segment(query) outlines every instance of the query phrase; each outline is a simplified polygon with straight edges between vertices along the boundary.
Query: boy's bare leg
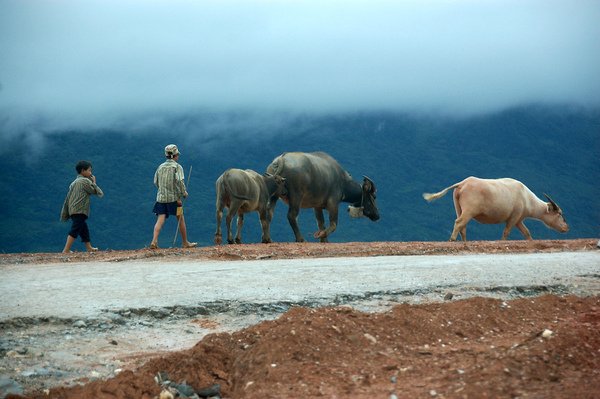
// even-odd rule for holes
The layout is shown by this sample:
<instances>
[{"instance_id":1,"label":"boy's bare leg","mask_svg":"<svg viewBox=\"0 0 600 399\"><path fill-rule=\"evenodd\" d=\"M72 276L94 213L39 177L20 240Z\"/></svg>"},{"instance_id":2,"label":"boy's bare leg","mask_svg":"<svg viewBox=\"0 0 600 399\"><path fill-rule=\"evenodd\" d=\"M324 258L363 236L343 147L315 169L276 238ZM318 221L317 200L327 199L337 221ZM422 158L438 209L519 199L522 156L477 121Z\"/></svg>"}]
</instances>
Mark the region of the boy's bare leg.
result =
<instances>
[{"instance_id":1,"label":"boy's bare leg","mask_svg":"<svg viewBox=\"0 0 600 399\"><path fill-rule=\"evenodd\" d=\"M187 236L187 232L184 215L180 215L179 217L178 215L178 221L179 229L182 239L182 245L184 248L188 248L197 246L197 243L191 242L188 241Z\"/></svg>"},{"instance_id":2,"label":"boy's bare leg","mask_svg":"<svg viewBox=\"0 0 600 399\"><path fill-rule=\"evenodd\" d=\"M62 252L65 253L70 253L72 244L75 242L76 238L71 236L72 235L68 235L67 238L65 246Z\"/></svg>"},{"instance_id":3,"label":"boy's bare leg","mask_svg":"<svg viewBox=\"0 0 600 399\"><path fill-rule=\"evenodd\" d=\"M153 236L152 243L151 241L150 247L155 247L155 248L159 245L157 244L159 235L164 224L166 219L166 215L158 215L156 223L154 227Z\"/></svg>"},{"instance_id":4,"label":"boy's bare leg","mask_svg":"<svg viewBox=\"0 0 600 399\"><path fill-rule=\"evenodd\" d=\"M98 249L97 247L93 247L90 242L86 242L85 245L88 252L94 252L98 251Z\"/></svg>"}]
</instances>

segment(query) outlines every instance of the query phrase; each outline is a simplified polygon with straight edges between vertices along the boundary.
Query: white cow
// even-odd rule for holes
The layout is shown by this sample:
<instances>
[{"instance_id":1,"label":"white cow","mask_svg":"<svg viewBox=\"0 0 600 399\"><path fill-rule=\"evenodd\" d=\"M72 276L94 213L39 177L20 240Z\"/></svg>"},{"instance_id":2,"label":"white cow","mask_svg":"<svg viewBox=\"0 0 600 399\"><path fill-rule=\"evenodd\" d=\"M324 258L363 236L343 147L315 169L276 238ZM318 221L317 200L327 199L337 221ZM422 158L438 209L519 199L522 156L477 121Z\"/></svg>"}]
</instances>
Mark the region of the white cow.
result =
<instances>
[{"instance_id":1,"label":"white cow","mask_svg":"<svg viewBox=\"0 0 600 399\"><path fill-rule=\"evenodd\" d=\"M523 222L526 218L538 219L551 228L563 233L569 230L560 208L548 195L544 194L549 202L542 201L521 182L511 178L491 179L483 179L475 177L469 177L435 194L423 193L424 199L430 202L444 196L450 189L455 189L453 195L455 208L457 216L451 236L449 241L455 241L460 232L463 241L466 241L466 225L472 218L481 223L490 224L506 223L502 236L502 240L506 240L511 229L516 226L527 240L532 240L531 234Z\"/></svg>"}]
</instances>

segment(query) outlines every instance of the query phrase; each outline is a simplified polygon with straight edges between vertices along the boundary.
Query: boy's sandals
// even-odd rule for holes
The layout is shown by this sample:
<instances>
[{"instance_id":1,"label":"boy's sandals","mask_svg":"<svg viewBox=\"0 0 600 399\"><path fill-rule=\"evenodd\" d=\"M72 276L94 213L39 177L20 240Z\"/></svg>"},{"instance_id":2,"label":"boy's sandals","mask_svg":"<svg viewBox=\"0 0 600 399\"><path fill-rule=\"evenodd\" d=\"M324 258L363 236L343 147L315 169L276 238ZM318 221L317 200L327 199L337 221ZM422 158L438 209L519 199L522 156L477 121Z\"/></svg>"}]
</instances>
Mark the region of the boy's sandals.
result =
<instances>
[{"instance_id":1,"label":"boy's sandals","mask_svg":"<svg viewBox=\"0 0 600 399\"><path fill-rule=\"evenodd\" d=\"M149 246L149 249L157 249L159 248L157 244L153 243L152 242Z\"/></svg>"}]
</instances>

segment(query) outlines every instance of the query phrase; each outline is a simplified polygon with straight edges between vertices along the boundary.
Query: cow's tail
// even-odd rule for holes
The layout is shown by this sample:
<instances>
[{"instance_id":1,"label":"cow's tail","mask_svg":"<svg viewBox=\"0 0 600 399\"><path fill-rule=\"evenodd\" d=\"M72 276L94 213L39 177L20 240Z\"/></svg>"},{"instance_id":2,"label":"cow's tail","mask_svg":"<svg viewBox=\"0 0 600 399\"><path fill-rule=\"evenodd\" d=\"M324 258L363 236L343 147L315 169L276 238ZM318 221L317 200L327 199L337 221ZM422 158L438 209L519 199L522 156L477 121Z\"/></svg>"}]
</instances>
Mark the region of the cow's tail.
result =
<instances>
[{"instance_id":1,"label":"cow's tail","mask_svg":"<svg viewBox=\"0 0 600 399\"><path fill-rule=\"evenodd\" d=\"M444 196L449 191L459 186L462 182L459 182L442 190L442 191L435 193L422 193L423 197L426 201L431 202L440 198Z\"/></svg>"},{"instance_id":2,"label":"cow's tail","mask_svg":"<svg viewBox=\"0 0 600 399\"><path fill-rule=\"evenodd\" d=\"M222 210L224 205L223 200L224 191L223 176L220 176L217 180L215 184L216 198L216 208Z\"/></svg>"},{"instance_id":3,"label":"cow's tail","mask_svg":"<svg viewBox=\"0 0 600 399\"><path fill-rule=\"evenodd\" d=\"M283 169L283 157L280 155L275 158L267 168L267 173L269 173L273 175L280 175L280 173Z\"/></svg>"}]
</instances>

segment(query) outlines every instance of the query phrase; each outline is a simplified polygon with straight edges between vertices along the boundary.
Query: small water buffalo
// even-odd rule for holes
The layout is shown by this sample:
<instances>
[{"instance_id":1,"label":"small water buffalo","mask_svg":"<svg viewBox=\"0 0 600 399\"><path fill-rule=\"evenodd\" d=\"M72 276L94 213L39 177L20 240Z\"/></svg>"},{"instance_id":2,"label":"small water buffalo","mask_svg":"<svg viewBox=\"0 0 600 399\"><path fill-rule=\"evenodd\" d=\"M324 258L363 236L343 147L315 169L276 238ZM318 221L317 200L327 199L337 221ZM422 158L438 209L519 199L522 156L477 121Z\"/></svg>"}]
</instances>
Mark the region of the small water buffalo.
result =
<instances>
[{"instance_id":1,"label":"small water buffalo","mask_svg":"<svg viewBox=\"0 0 600 399\"><path fill-rule=\"evenodd\" d=\"M362 185L354 181L348 172L343 169L335 159L323 152L304 153L300 152L288 152L276 157L267 168L268 173L282 176L286 179L287 195L279 195L289 206L287 217L297 242L305 241L299 229L297 218L300 208L314 208L315 215L319 230L314 234L314 238L319 238L321 242L328 242L327 238L336 228L338 220L338 208L340 202L346 202L361 208L362 214L374 221L379 220L379 214L376 202L376 191L375 184L369 178L365 177ZM329 227L325 228L323 210L327 210L329 214ZM275 201L272 201L271 206L275 207Z\"/></svg>"},{"instance_id":2,"label":"small water buffalo","mask_svg":"<svg viewBox=\"0 0 600 399\"><path fill-rule=\"evenodd\" d=\"M258 212L262 229L262 243L271 243L270 230L270 224L274 210L269 207L269 202L277 199L279 195L285 195L285 178L268 174L262 175L252 170L231 169L226 171L216 180L216 220L217 226L214 241L218 246L222 242L221 223L224 207L229 209L226 217L227 233L227 243L242 243L241 233L244 220L244 213L254 211ZM234 214L237 214L237 229L235 242L232 235L231 224Z\"/></svg>"},{"instance_id":3,"label":"small water buffalo","mask_svg":"<svg viewBox=\"0 0 600 399\"><path fill-rule=\"evenodd\" d=\"M430 202L444 196L450 189L455 189L453 195L455 208L457 216L451 236L449 241L455 241L459 233L466 242L466 225L472 218L483 224L491 224L506 223L502 236L502 240L506 240L511 229L516 226L527 240L532 240L531 234L523 222L527 217L540 220L547 226L560 232L567 232L569 228L563 216L561 209L549 196L545 195L549 202L542 201L521 182L511 178L491 179L483 179L475 177L469 177L435 194L423 193L424 199Z\"/></svg>"}]
</instances>

